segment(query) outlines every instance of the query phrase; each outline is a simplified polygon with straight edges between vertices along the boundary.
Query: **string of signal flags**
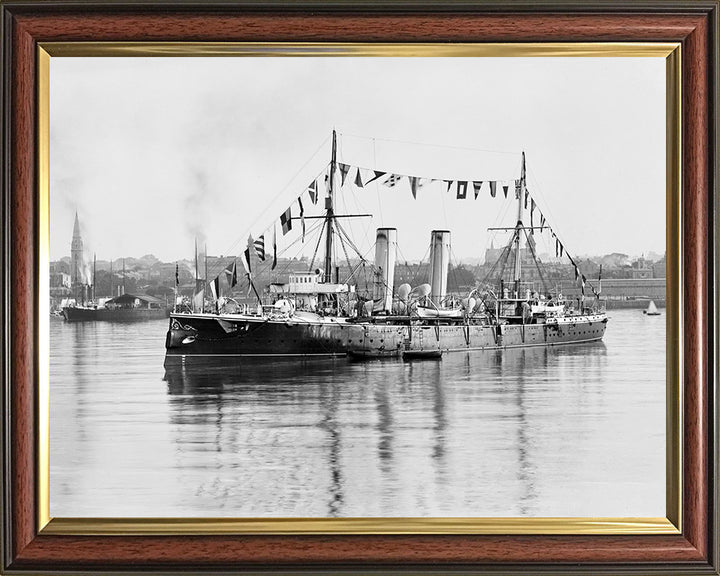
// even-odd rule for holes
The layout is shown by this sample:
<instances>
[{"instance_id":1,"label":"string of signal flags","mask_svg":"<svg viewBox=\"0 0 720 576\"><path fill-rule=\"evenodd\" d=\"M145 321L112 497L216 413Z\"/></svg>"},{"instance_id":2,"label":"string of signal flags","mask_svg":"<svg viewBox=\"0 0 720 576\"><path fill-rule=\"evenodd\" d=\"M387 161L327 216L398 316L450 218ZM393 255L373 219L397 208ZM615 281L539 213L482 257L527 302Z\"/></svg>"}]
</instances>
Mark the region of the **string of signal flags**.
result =
<instances>
[{"instance_id":1,"label":"string of signal flags","mask_svg":"<svg viewBox=\"0 0 720 576\"><path fill-rule=\"evenodd\" d=\"M583 296L587 285L597 298L600 294L581 272L575 260L569 253L555 232L549 225L545 217L524 183L523 179L505 180L457 180L430 178L375 170L343 163L337 163L341 188L351 181L356 188L363 189L373 182L388 188L398 188L403 185L408 187L414 200L423 187L436 182L444 182L446 194L452 193L456 200L477 199L482 193L488 193L491 198L499 197L500 193L505 200L512 189L516 200L524 194L523 202L530 215L530 234L534 236L536 211L541 234L547 227L554 241L556 258L567 257L574 269L575 280L580 282ZM323 179L327 190L330 175L327 169L322 174L315 178L305 189L271 225L255 238L251 235L248 239L248 245L241 260L247 276L252 277L251 254L253 250L261 261L266 261L266 238L272 249L272 271L277 267L277 237L276 226L278 220L283 237L293 230L293 221L300 221L302 241L306 236L304 196L313 205L317 205L320 199L320 184ZM231 288L237 284L237 269L234 261L209 284L215 298L220 295L220 277L225 276Z\"/></svg>"}]
</instances>

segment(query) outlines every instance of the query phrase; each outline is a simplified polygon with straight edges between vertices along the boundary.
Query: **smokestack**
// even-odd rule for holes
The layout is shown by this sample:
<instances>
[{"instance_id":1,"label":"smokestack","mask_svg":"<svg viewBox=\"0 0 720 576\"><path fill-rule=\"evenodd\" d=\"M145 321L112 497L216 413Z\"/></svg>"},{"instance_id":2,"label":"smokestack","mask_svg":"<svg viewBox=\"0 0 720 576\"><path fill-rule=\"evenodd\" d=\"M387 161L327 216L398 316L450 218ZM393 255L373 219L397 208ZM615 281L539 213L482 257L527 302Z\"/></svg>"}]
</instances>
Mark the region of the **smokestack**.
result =
<instances>
[{"instance_id":1,"label":"smokestack","mask_svg":"<svg viewBox=\"0 0 720 576\"><path fill-rule=\"evenodd\" d=\"M375 260L376 275L373 298L375 303L374 307L374 311L381 311L392 312L394 280L394 274L397 252L397 232L396 228L377 228Z\"/></svg>"},{"instance_id":2,"label":"smokestack","mask_svg":"<svg viewBox=\"0 0 720 576\"><path fill-rule=\"evenodd\" d=\"M430 296L433 302L438 306L445 299L447 292L447 281L450 253L450 231L446 230L432 230L431 235L430 260L430 277L431 291Z\"/></svg>"}]
</instances>

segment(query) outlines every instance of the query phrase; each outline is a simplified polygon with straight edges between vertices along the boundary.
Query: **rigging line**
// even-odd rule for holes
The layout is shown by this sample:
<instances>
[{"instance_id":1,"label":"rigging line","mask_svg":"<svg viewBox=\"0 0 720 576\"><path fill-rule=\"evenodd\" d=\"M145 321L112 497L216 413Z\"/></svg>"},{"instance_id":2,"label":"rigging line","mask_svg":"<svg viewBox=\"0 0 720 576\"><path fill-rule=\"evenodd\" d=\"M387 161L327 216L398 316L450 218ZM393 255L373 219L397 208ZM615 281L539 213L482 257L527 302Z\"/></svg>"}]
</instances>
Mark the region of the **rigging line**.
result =
<instances>
[{"instance_id":1,"label":"rigging line","mask_svg":"<svg viewBox=\"0 0 720 576\"><path fill-rule=\"evenodd\" d=\"M483 182L489 182L494 181L500 183L507 183L508 187L512 183L514 183L517 178L488 178L484 176L481 178L470 178L465 176L458 178L449 178L446 176L441 177L437 176L428 176L422 175L417 177L427 180L429 180L440 183L450 181L455 182L459 181L474 182L482 181ZM383 170L384 174L374 181L378 182L382 181L384 183L387 178L383 178L386 176L396 175L400 177L406 177L418 175L416 174L410 174L400 173L385 169ZM377 169L376 158L374 157L373 161L375 167L362 166L355 163L348 165L366 171L381 171Z\"/></svg>"},{"instance_id":2,"label":"rigging line","mask_svg":"<svg viewBox=\"0 0 720 576\"><path fill-rule=\"evenodd\" d=\"M344 233L338 233L338 238L344 254L349 269L353 269L352 268L345 244ZM340 232L339 228L337 232Z\"/></svg>"},{"instance_id":3,"label":"rigging line","mask_svg":"<svg viewBox=\"0 0 720 576\"><path fill-rule=\"evenodd\" d=\"M271 202L247 230L248 234L250 235L252 230L257 222L266 214L273 205L273 204L282 193L289 188L290 183L296 179L297 173L291 180L291 182L287 185L281 191ZM312 181L317 181L321 175L326 171L329 161L320 171L315 177ZM229 252L233 251L242 240L242 236L233 243L233 244L228 251ZM263 232L263 233L269 229L270 224ZM305 165L300 171L308 164L307 161ZM300 194L301 197L304 191L304 190ZM317 191L318 196L320 191Z\"/></svg>"},{"instance_id":4,"label":"rigging line","mask_svg":"<svg viewBox=\"0 0 720 576\"><path fill-rule=\"evenodd\" d=\"M261 260L257 267L256 273L266 273L271 265L272 259L265 258L267 260ZM286 257L290 249L303 240L301 235L292 242L283 248L278 255L280 257ZM319 223L312 223L306 232L305 237L312 236L316 231L319 226ZM280 269L275 273L283 273L289 268L289 263ZM302 245L299 250L295 253L295 257L302 251ZM251 254L253 249L251 247Z\"/></svg>"},{"instance_id":5,"label":"rigging line","mask_svg":"<svg viewBox=\"0 0 720 576\"><path fill-rule=\"evenodd\" d=\"M380 216L380 225L384 227L384 218L382 210L382 205L380 197L379 184L379 179L374 179L374 185L378 201L378 209ZM376 149L376 142L374 138L372 139L373 151L373 164L377 166Z\"/></svg>"},{"instance_id":6,"label":"rigging line","mask_svg":"<svg viewBox=\"0 0 720 576\"><path fill-rule=\"evenodd\" d=\"M492 266L485 276L481 282L481 284L487 284L490 277L495 274L496 271L499 265L500 267L500 271L499 275L502 279L504 273L507 262L511 250L511 246L514 239L514 234L509 243L505 245L499 257Z\"/></svg>"},{"instance_id":7,"label":"rigging line","mask_svg":"<svg viewBox=\"0 0 720 576\"><path fill-rule=\"evenodd\" d=\"M359 251L351 239L352 235L346 232L337 219L335 223L338 228L342 229L346 239L350 244L354 251L360 255ZM348 207L349 203L345 195L341 195L342 206L347 212L352 213L352 210ZM355 213L362 213L362 208L356 200L356 195L352 194L350 195L355 201ZM365 238L365 242L369 243L367 226L363 226L363 230ZM347 221L352 232L353 230L353 220L352 218Z\"/></svg>"},{"instance_id":8,"label":"rigging line","mask_svg":"<svg viewBox=\"0 0 720 576\"><path fill-rule=\"evenodd\" d=\"M520 152L516 151L507 151L483 149L478 148L453 145L445 145L398 139L372 137L372 139L385 142L389 142L422 146L435 148L439 148L455 150L464 150L498 154L513 155L520 155ZM343 133L343 136L348 136L354 138L369 140L371 137L349 133Z\"/></svg>"},{"instance_id":9,"label":"rigging line","mask_svg":"<svg viewBox=\"0 0 720 576\"><path fill-rule=\"evenodd\" d=\"M360 201L357 194L350 193L351 196L354 202L355 206L356 213L364 213L371 212L370 210L366 210L364 206ZM361 225L365 243L370 245L369 232L369 226ZM348 223L350 228L351 232L354 232L354 226L351 218Z\"/></svg>"},{"instance_id":10,"label":"rigging line","mask_svg":"<svg viewBox=\"0 0 720 576\"><path fill-rule=\"evenodd\" d=\"M346 240L357 255L361 258L363 257L356 245L352 241L351 237L349 236L347 232L342 225L338 222L336 222L338 230L343 234ZM370 249L372 249L372 245L371 247Z\"/></svg>"},{"instance_id":11,"label":"rigging line","mask_svg":"<svg viewBox=\"0 0 720 576\"><path fill-rule=\"evenodd\" d=\"M447 190L446 192L441 194L441 205L442 207L445 226L446 229L450 229L447 213L445 196L447 195Z\"/></svg>"},{"instance_id":12,"label":"rigging line","mask_svg":"<svg viewBox=\"0 0 720 576\"><path fill-rule=\"evenodd\" d=\"M542 273L533 244L533 242L530 242L529 235L526 229L522 228L526 238L526 244L530 249L531 254L541 282L544 292L547 293L549 292L547 283Z\"/></svg>"},{"instance_id":13,"label":"rigging line","mask_svg":"<svg viewBox=\"0 0 720 576\"><path fill-rule=\"evenodd\" d=\"M365 260L360 260L357 265L353 268L351 267L349 271L349 275L345 279L344 283L348 284L353 278L355 274L360 268L365 266L366 262ZM358 286L358 282L356 280L356 286Z\"/></svg>"},{"instance_id":14,"label":"rigging line","mask_svg":"<svg viewBox=\"0 0 720 576\"><path fill-rule=\"evenodd\" d=\"M565 256L570 260L571 264L573 263L577 269L580 276L584 276L580 267L577 263L576 259L572 257L566 247L566 245L560 238L556 231L548 223L547 217L546 220L546 225L549 231L550 232L555 234L555 236L560 242L563 248ZM593 292L596 292L593 284L586 278L584 283L588 284ZM533 194L530 194L530 198L534 200ZM541 209L540 211L544 216L544 212ZM535 206L538 206L537 201Z\"/></svg>"},{"instance_id":15,"label":"rigging line","mask_svg":"<svg viewBox=\"0 0 720 576\"><path fill-rule=\"evenodd\" d=\"M266 261L261 261L257 268L257 273L266 273L271 265L271 259L269 263L266 257ZM280 251L279 256L285 257L286 253L295 245L303 239L299 237ZM319 223L313 223L306 232L306 237L314 234L319 226ZM290 265L289 263L277 270L276 274L281 274L288 270ZM300 250L294 254L299 254L302 249L300 246Z\"/></svg>"},{"instance_id":16,"label":"rigging line","mask_svg":"<svg viewBox=\"0 0 720 576\"><path fill-rule=\"evenodd\" d=\"M266 206L266 207L245 232L250 233L260 219L264 216L283 193L289 188L304 169L312 162L319 152L326 144L331 136L327 136L315 150L309 158L280 190L276 194ZM226 251L226 253L232 252L241 241L242 236L232 244ZM325 165L320 173L326 169L327 165Z\"/></svg>"},{"instance_id":17,"label":"rigging line","mask_svg":"<svg viewBox=\"0 0 720 576\"><path fill-rule=\"evenodd\" d=\"M422 266L427 256L429 261L430 246L428 246L418 266L412 281L414 283L418 282L418 277L420 274ZM428 283L430 280L430 276L429 278L430 271L428 267Z\"/></svg>"},{"instance_id":18,"label":"rigging line","mask_svg":"<svg viewBox=\"0 0 720 576\"><path fill-rule=\"evenodd\" d=\"M310 272L313 269L319 248L323 235L323 233L327 224L327 219L321 221L322 225L320 233L318 237L318 240L313 253L309 268Z\"/></svg>"},{"instance_id":19,"label":"rigging line","mask_svg":"<svg viewBox=\"0 0 720 576\"><path fill-rule=\"evenodd\" d=\"M220 273L222 271L215 263L211 269L212 274L208 274L211 276L216 272ZM234 250L240 242L240 238L233 243L228 252L230 252ZM281 254L283 254L298 241L296 240L291 244L287 246L282 250ZM321 176L327 167L327 164L315 177L315 182ZM311 224L310 229L306 231L306 236L310 234L314 230L315 226ZM263 229L263 235L270 229L269 225L264 231ZM248 242L245 248L249 248L252 248ZM241 253L238 257L236 254L235 258L243 258ZM317 191L317 195L321 192ZM252 239L256 241L256 238ZM267 212L267 209L264 211ZM249 236L252 234L248 234Z\"/></svg>"},{"instance_id":20,"label":"rigging line","mask_svg":"<svg viewBox=\"0 0 720 576\"><path fill-rule=\"evenodd\" d=\"M541 186L539 180L535 176L534 171L526 168L526 172L529 176L532 181L532 188L537 191L537 196L543 199L543 207L544 205L543 213L547 212L551 217L554 222L557 221L553 212L551 204L547 199ZM531 196L535 196L533 193Z\"/></svg>"}]
</instances>

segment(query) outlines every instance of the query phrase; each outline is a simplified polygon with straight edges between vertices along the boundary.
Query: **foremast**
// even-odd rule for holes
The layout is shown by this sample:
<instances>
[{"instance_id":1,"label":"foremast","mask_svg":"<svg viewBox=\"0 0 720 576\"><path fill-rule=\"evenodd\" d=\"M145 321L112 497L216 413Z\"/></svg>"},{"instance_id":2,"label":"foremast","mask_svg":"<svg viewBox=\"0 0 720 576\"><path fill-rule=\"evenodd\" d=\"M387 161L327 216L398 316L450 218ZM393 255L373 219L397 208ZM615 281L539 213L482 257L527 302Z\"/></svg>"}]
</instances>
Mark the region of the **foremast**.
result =
<instances>
[{"instance_id":1,"label":"foremast","mask_svg":"<svg viewBox=\"0 0 720 576\"><path fill-rule=\"evenodd\" d=\"M333 232L335 214L334 213L334 178L336 167L336 132L333 128L332 135L332 147L328 189L328 195L325 200L326 204L326 232L325 247L324 270L324 281L328 283L332 281L332 270L333 264L332 260L333 240Z\"/></svg>"}]
</instances>

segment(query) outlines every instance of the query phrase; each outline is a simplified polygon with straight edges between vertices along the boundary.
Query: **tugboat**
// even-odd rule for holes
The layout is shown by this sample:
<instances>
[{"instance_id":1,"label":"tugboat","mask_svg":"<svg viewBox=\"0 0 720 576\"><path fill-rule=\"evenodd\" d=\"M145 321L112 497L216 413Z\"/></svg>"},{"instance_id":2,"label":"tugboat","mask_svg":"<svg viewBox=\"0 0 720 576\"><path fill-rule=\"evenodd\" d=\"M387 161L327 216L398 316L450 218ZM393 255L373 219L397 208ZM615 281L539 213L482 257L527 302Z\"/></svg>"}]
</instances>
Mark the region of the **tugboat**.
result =
<instances>
[{"instance_id":1,"label":"tugboat","mask_svg":"<svg viewBox=\"0 0 720 576\"><path fill-rule=\"evenodd\" d=\"M498 260L497 267L503 272L510 267L513 276L500 277L498 284L474 287L464 298L448 294L447 284L450 255L450 230L433 230L430 239L430 282L413 288L407 283L394 287L394 272L397 248L397 229L379 228L376 235L374 268L375 280L372 296L365 299L351 282L332 282L333 262L333 238L338 229L341 240L346 235L338 220L354 215L336 215L334 207L338 170L344 185L349 165L338 165L336 158L336 135L334 130L324 215L325 252L323 270L292 277L288 285L275 293L277 300L270 304L263 303L254 310L236 309L228 311L218 305L212 313L200 310L173 311L166 339L167 358L178 356L289 357L350 355L357 358L441 356L445 352L537 346L550 346L595 341L603 339L608 320L597 293L589 306L585 298L586 279L573 260L576 281L582 283L583 296L575 306L560 294L541 291L522 278L522 252L529 252L537 263L532 236L536 230L550 229L543 216L540 226L532 226L534 205L526 186L525 156L523 152L520 178L514 181L518 216L513 227L498 229L512 233ZM531 199L530 226L524 225L524 214ZM294 219L287 212L280 220L285 223ZM490 182L491 196L495 196L495 182ZM383 176L386 172L374 171L374 179ZM557 248L564 249L553 231ZM419 178L409 177L413 187ZM510 186L503 186L506 198Z\"/></svg>"},{"instance_id":2,"label":"tugboat","mask_svg":"<svg viewBox=\"0 0 720 576\"><path fill-rule=\"evenodd\" d=\"M67 322L95 321L128 322L166 318L170 315L170 310L165 301L146 294L125 294L106 300L103 305L68 306L63 308L63 316Z\"/></svg>"},{"instance_id":3,"label":"tugboat","mask_svg":"<svg viewBox=\"0 0 720 576\"><path fill-rule=\"evenodd\" d=\"M96 261L94 257L91 285L85 284L80 287L81 299L79 304L76 298L61 308L61 315L68 322L106 321L113 322L131 322L167 318L171 309L165 301L147 294L125 294L125 268L123 259L123 285L117 289L123 293L113 298L95 298ZM86 293L92 294L88 301L85 297ZM109 290L112 292L112 282Z\"/></svg>"}]
</instances>

